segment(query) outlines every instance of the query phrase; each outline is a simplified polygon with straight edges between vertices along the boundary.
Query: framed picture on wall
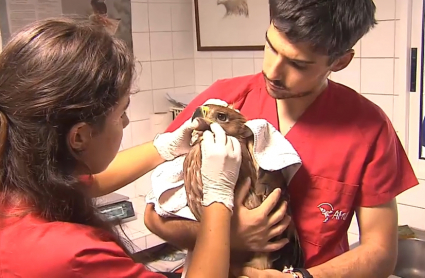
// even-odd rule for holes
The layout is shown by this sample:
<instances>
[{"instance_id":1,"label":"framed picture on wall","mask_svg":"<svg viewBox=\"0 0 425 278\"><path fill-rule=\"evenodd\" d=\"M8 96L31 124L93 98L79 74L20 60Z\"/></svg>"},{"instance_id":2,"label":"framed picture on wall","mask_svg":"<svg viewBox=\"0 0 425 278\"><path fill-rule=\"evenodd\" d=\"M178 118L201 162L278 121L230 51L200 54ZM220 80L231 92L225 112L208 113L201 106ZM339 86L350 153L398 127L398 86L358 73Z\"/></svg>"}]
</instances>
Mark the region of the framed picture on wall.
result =
<instances>
[{"instance_id":1,"label":"framed picture on wall","mask_svg":"<svg viewBox=\"0 0 425 278\"><path fill-rule=\"evenodd\" d=\"M265 35L270 23L270 12L267 0L204 0L194 0L195 8L196 34L198 51L235 51L264 50Z\"/></svg>"},{"instance_id":2,"label":"framed picture on wall","mask_svg":"<svg viewBox=\"0 0 425 278\"><path fill-rule=\"evenodd\" d=\"M32 1L0 0L0 19L1 41L4 46L12 34L34 21L40 20L51 17L58 17L62 15L88 19L88 18L104 25L107 31L126 42L131 50L133 46L132 38L131 13L131 1L127 0L64 0ZM16 2L28 2L23 5Z\"/></svg>"}]
</instances>

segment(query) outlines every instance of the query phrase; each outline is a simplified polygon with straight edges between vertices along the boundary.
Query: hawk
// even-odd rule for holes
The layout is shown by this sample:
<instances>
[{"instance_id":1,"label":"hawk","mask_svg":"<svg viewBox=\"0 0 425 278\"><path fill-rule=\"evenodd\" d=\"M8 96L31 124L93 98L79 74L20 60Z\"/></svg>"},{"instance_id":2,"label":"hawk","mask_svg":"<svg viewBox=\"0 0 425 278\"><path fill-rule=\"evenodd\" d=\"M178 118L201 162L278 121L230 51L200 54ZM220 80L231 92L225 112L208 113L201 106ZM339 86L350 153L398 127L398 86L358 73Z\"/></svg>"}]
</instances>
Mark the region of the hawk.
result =
<instances>
[{"instance_id":1,"label":"hawk","mask_svg":"<svg viewBox=\"0 0 425 278\"><path fill-rule=\"evenodd\" d=\"M287 215L291 215L289 200L288 186L283 171L267 171L260 168L254 157L253 149L254 147L254 137L250 128L245 124L247 121L242 114L230 107L212 104L205 104L196 109L191 119L199 119L202 124L200 130L207 130L212 122L216 122L223 128L227 135L237 138L241 142L242 157L242 161L239 175L236 187L240 186L249 176L252 182L249 194L244 203L249 210L258 207L273 190L280 187L282 191L280 202L288 201ZM272 253L260 253L244 252L232 253L231 260L231 265L246 266L250 266L259 269L268 269L273 268L282 271L285 267L303 267L304 263L304 255L300 245L295 225L291 223L284 233L276 239L285 238L289 238L289 243L285 245L282 249ZM194 131L193 145L183 162L184 184L187 198L188 206L195 217L199 222L202 218L202 206L201 202L203 194L203 187L201 175L201 151L202 131Z\"/></svg>"},{"instance_id":2,"label":"hawk","mask_svg":"<svg viewBox=\"0 0 425 278\"><path fill-rule=\"evenodd\" d=\"M222 5L226 8L226 12L225 16L235 15L249 17L249 10L247 0L217 0L217 6Z\"/></svg>"},{"instance_id":3,"label":"hawk","mask_svg":"<svg viewBox=\"0 0 425 278\"><path fill-rule=\"evenodd\" d=\"M116 19L110 18L108 15L108 11L106 3L105 5L105 0L91 0L91 5L93 13L89 16L90 19L95 22L103 26L111 35L115 35L117 31L120 22L121 21Z\"/></svg>"}]
</instances>

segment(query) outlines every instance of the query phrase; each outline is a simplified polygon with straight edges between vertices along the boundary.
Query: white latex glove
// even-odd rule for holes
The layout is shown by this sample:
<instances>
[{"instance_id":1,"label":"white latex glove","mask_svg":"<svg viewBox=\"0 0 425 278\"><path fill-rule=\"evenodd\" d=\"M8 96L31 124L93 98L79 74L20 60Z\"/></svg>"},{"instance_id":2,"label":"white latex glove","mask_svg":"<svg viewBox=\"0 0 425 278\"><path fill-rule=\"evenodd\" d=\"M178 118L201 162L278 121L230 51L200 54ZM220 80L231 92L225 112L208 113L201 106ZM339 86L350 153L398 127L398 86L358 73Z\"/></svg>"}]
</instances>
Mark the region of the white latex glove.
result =
<instances>
[{"instance_id":1,"label":"white latex glove","mask_svg":"<svg viewBox=\"0 0 425 278\"><path fill-rule=\"evenodd\" d=\"M239 141L233 137L227 136L221 126L214 122L211 126L212 132L206 130L203 135L203 141L201 142L202 156L202 162L201 171L203 186L203 195L202 206L208 206L215 202L221 202L231 211L233 211L234 197L234 190L239 174L241 162L241 147Z\"/></svg>"},{"instance_id":2,"label":"white latex glove","mask_svg":"<svg viewBox=\"0 0 425 278\"><path fill-rule=\"evenodd\" d=\"M193 130L197 128L199 123L196 119L192 122L190 118L181 126L173 132L159 134L154 138L153 144L162 158L165 160L172 160L181 155L187 154L191 147L190 144Z\"/></svg>"}]
</instances>

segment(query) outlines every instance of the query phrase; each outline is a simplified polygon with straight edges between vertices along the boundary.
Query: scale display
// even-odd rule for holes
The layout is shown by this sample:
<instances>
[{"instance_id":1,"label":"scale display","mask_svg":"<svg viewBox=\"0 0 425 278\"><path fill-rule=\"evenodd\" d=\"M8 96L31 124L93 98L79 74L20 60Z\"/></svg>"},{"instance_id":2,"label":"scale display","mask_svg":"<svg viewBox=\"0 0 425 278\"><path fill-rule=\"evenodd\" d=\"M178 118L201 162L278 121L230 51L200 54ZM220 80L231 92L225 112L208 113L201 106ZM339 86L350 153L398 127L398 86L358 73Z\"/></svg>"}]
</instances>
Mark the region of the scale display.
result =
<instances>
[{"instance_id":1,"label":"scale display","mask_svg":"<svg viewBox=\"0 0 425 278\"><path fill-rule=\"evenodd\" d=\"M102 206L98 208L101 214L105 216L108 221L115 221L119 219L123 221L129 221L135 218L135 214L134 209L131 202L127 201L122 201L120 202L111 204L103 206Z\"/></svg>"}]
</instances>

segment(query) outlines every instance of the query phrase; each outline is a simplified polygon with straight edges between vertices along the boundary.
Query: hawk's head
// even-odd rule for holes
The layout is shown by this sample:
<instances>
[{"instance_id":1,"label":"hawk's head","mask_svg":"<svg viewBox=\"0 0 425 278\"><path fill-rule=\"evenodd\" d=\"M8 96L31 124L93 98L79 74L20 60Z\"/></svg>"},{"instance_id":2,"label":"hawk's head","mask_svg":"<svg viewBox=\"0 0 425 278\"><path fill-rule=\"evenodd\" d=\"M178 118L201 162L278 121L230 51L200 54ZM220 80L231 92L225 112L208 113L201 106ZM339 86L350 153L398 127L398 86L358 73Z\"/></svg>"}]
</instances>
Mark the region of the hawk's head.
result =
<instances>
[{"instance_id":1,"label":"hawk's head","mask_svg":"<svg viewBox=\"0 0 425 278\"><path fill-rule=\"evenodd\" d=\"M246 121L245 117L240 113L231 107L232 106L227 107L219 105L210 104L206 104L201 106L196 109L192 116L192 120L196 119L200 120L201 124L200 130L205 130L209 129L209 125L214 122L219 124L223 128L227 135L235 137L239 139L246 138L252 135L252 131L245 125Z\"/></svg>"}]
</instances>

